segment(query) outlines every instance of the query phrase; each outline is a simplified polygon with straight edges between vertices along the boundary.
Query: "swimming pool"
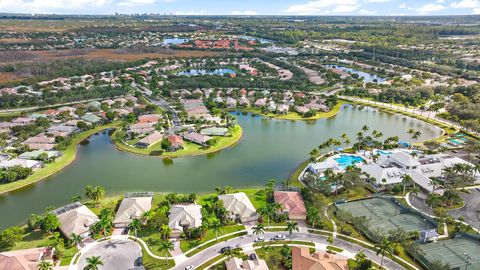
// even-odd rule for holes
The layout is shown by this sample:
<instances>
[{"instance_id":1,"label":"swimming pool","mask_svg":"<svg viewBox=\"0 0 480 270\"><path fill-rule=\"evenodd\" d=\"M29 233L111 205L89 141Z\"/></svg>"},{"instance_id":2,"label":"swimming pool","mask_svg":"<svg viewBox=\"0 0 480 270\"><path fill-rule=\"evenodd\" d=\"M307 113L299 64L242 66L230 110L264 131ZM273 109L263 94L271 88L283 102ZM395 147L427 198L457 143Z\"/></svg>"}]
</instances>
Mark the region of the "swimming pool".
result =
<instances>
[{"instance_id":1,"label":"swimming pool","mask_svg":"<svg viewBox=\"0 0 480 270\"><path fill-rule=\"evenodd\" d=\"M338 163L338 167L342 169L346 169L347 167L364 161L361 157L353 155L340 155L340 157L332 158Z\"/></svg>"},{"instance_id":2,"label":"swimming pool","mask_svg":"<svg viewBox=\"0 0 480 270\"><path fill-rule=\"evenodd\" d=\"M381 150L378 150L377 153L381 155L391 155L392 153L393 152Z\"/></svg>"}]
</instances>

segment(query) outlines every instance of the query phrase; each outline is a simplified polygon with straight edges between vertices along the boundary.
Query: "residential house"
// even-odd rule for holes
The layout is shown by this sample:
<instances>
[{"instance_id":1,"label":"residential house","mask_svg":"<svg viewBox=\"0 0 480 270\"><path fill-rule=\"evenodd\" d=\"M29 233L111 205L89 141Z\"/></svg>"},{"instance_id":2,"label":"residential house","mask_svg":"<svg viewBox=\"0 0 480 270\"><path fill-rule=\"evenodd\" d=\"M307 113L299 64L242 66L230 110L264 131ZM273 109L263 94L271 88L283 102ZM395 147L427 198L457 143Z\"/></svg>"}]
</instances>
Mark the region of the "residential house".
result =
<instances>
[{"instance_id":1,"label":"residential house","mask_svg":"<svg viewBox=\"0 0 480 270\"><path fill-rule=\"evenodd\" d=\"M206 128L201 130L200 133L201 135L214 136L227 136L228 134L228 130L227 128L217 127L209 127L211 128Z\"/></svg>"},{"instance_id":2,"label":"residential house","mask_svg":"<svg viewBox=\"0 0 480 270\"><path fill-rule=\"evenodd\" d=\"M133 133L143 135L149 134L155 131L154 123L135 123L137 124L133 124L129 125L127 132L128 133Z\"/></svg>"},{"instance_id":3,"label":"residential house","mask_svg":"<svg viewBox=\"0 0 480 270\"><path fill-rule=\"evenodd\" d=\"M96 124L101 122L102 120L102 118L97 116L93 114L86 114L82 116L81 119L89 123Z\"/></svg>"},{"instance_id":4,"label":"residential house","mask_svg":"<svg viewBox=\"0 0 480 270\"><path fill-rule=\"evenodd\" d=\"M144 148L148 148L155 144L159 142L163 139L163 134L160 132L155 132L143 138L136 143L136 146L139 147Z\"/></svg>"},{"instance_id":5,"label":"residential house","mask_svg":"<svg viewBox=\"0 0 480 270\"><path fill-rule=\"evenodd\" d=\"M227 96L226 103L227 108L236 108L237 104L236 100L234 98L228 97Z\"/></svg>"},{"instance_id":6,"label":"residential house","mask_svg":"<svg viewBox=\"0 0 480 270\"><path fill-rule=\"evenodd\" d=\"M269 270L268 265L267 265L265 260L256 258L255 260L247 260L243 261L242 259L235 257L233 257L225 261L225 265L227 270Z\"/></svg>"},{"instance_id":7,"label":"residential house","mask_svg":"<svg viewBox=\"0 0 480 270\"><path fill-rule=\"evenodd\" d=\"M181 137L177 135L171 135L167 137L167 138L170 144L170 148L169 151L176 151L183 148L183 144L184 144L182 137Z\"/></svg>"},{"instance_id":8,"label":"residential house","mask_svg":"<svg viewBox=\"0 0 480 270\"><path fill-rule=\"evenodd\" d=\"M266 100L267 102L266 98L260 98L262 99L257 99L254 104L255 107L262 107L266 105Z\"/></svg>"},{"instance_id":9,"label":"residential house","mask_svg":"<svg viewBox=\"0 0 480 270\"><path fill-rule=\"evenodd\" d=\"M239 220L242 222L255 221L259 218L256 210L246 194L243 192L238 192L238 193L219 195L218 198L222 201L225 208L229 213L231 218L235 220Z\"/></svg>"},{"instance_id":10,"label":"residential house","mask_svg":"<svg viewBox=\"0 0 480 270\"><path fill-rule=\"evenodd\" d=\"M288 113L289 109L289 106L285 104L278 104L276 108L276 112L280 114L284 114Z\"/></svg>"},{"instance_id":11,"label":"residential house","mask_svg":"<svg viewBox=\"0 0 480 270\"><path fill-rule=\"evenodd\" d=\"M126 194L119 207L113 221L114 227L119 228L127 228L132 220L136 218L138 219L142 218L143 214L151 209L153 197L153 193L130 193Z\"/></svg>"},{"instance_id":12,"label":"residential house","mask_svg":"<svg viewBox=\"0 0 480 270\"><path fill-rule=\"evenodd\" d=\"M59 228L65 237L69 238L74 234L81 236L83 238L88 237L90 233L90 227L99 221L98 216L93 213L89 208L79 202L74 203L70 204L52 211L58 218L60 224Z\"/></svg>"},{"instance_id":13,"label":"residential house","mask_svg":"<svg viewBox=\"0 0 480 270\"><path fill-rule=\"evenodd\" d=\"M50 151L40 150L36 150L34 151L24 152L17 157L20 159L29 159L34 160L39 159L40 155L45 154L47 158L52 159L53 159L62 155L61 154L59 151Z\"/></svg>"},{"instance_id":14,"label":"residential house","mask_svg":"<svg viewBox=\"0 0 480 270\"><path fill-rule=\"evenodd\" d=\"M170 210L169 217L169 221L168 226L173 230L172 235L175 236L179 236L183 232L185 228L190 228L188 229L197 228L202 225L202 221L201 206L194 204L178 204L176 205L172 205Z\"/></svg>"},{"instance_id":15,"label":"residential house","mask_svg":"<svg viewBox=\"0 0 480 270\"><path fill-rule=\"evenodd\" d=\"M96 110L100 110L101 104L101 102L97 101L92 101L88 103L87 102L87 106L89 109Z\"/></svg>"},{"instance_id":16,"label":"residential house","mask_svg":"<svg viewBox=\"0 0 480 270\"><path fill-rule=\"evenodd\" d=\"M23 159L17 158L12 159L0 162L0 168L9 168L13 167L18 166L25 168L29 168L34 169L40 168L43 166L43 162L35 160Z\"/></svg>"},{"instance_id":17,"label":"residential house","mask_svg":"<svg viewBox=\"0 0 480 270\"><path fill-rule=\"evenodd\" d=\"M142 115L138 117L138 123L158 123L159 120L162 119L162 115L160 114L145 114L147 115Z\"/></svg>"},{"instance_id":18,"label":"residential house","mask_svg":"<svg viewBox=\"0 0 480 270\"><path fill-rule=\"evenodd\" d=\"M347 259L339 255L331 254L319 251L312 254L310 253L310 249L307 247L298 247L294 246L292 249L292 270L349 270Z\"/></svg>"},{"instance_id":19,"label":"residential house","mask_svg":"<svg viewBox=\"0 0 480 270\"><path fill-rule=\"evenodd\" d=\"M5 252L0 253L0 269L5 270L33 270L38 269L38 265L43 261L47 261L52 262L53 255L54 249L47 247L40 247L38 248L33 248L29 249L17 250Z\"/></svg>"},{"instance_id":20,"label":"residential house","mask_svg":"<svg viewBox=\"0 0 480 270\"><path fill-rule=\"evenodd\" d=\"M201 145L206 146L208 145L208 141L212 139L212 137L211 137L197 133L198 132L190 132L192 133L187 133L183 135L183 139Z\"/></svg>"},{"instance_id":21,"label":"residential house","mask_svg":"<svg viewBox=\"0 0 480 270\"><path fill-rule=\"evenodd\" d=\"M274 191L274 202L280 204L282 212L288 214L288 218L292 220L306 220L306 209L301 193L296 191Z\"/></svg>"},{"instance_id":22,"label":"residential house","mask_svg":"<svg viewBox=\"0 0 480 270\"><path fill-rule=\"evenodd\" d=\"M310 109L304 106L295 106L295 111L300 114L303 115L309 112L310 110Z\"/></svg>"}]
</instances>

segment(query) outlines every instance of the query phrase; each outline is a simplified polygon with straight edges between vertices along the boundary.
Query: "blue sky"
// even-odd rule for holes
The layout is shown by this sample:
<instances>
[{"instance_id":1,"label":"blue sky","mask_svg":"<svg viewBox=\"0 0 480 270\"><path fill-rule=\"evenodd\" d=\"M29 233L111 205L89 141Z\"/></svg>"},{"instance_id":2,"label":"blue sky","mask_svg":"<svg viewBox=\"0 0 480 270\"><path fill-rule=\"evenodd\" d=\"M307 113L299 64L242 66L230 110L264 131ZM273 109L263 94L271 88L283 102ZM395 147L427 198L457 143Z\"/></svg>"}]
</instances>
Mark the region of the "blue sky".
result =
<instances>
[{"instance_id":1,"label":"blue sky","mask_svg":"<svg viewBox=\"0 0 480 270\"><path fill-rule=\"evenodd\" d=\"M116 12L123 13L162 13L184 15L451 15L480 14L480 0L336 0L249 0L116 0L0 0L0 12L37 13L82 14L112 14Z\"/></svg>"}]
</instances>

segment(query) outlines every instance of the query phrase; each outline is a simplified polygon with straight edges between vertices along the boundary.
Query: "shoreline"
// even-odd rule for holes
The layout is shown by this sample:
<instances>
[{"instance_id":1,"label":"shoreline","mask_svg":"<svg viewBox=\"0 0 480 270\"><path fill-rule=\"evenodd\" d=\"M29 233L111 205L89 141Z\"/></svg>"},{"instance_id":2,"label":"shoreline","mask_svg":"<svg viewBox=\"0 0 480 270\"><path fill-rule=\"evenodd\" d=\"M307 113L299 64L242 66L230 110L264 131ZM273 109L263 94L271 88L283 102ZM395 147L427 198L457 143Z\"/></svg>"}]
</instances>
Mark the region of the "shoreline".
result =
<instances>
[{"instance_id":1,"label":"shoreline","mask_svg":"<svg viewBox=\"0 0 480 270\"><path fill-rule=\"evenodd\" d=\"M288 120L293 121L313 121L321 119L326 119L335 116L340 110L343 104L349 104L350 102L342 100L339 100L337 104L331 111L327 112L319 112L314 116L305 118L295 112L290 112L286 114L281 115L275 114L270 113L265 115L260 109L254 108L241 108L223 109L226 111L231 112L250 113L258 115L265 117L269 119Z\"/></svg>"},{"instance_id":2,"label":"shoreline","mask_svg":"<svg viewBox=\"0 0 480 270\"><path fill-rule=\"evenodd\" d=\"M68 166L74 162L77 156L77 149L79 144L86 139L87 139L96 133L101 132L107 129L119 126L122 123L117 121L105 125L99 126L93 129L88 130L78 134L72 138L72 142L58 159L52 163L48 164L44 167L36 171L25 179L19 180L11 183L5 184L0 185L0 195L15 191L36 183L45 179L61 171Z\"/></svg>"},{"instance_id":3,"label":"shoreline","mask_svg":"<svg viewBox=\"0 0 480 270\"><path fill-rule=\"evenodd\" d=\"M152 155L150 154L156 150L153 150L149 153L143 152L149 148L144 149L142 148L135 148L128 146L119 140L114 138L116 132L112 133L110 137L117 150L134 154L139 155L148 156L166 159L167 158L178 158L198 156L206 155L218 152L233 146L239 142L243 137L243 130L241 126L237 124L235 133L230 137L220 137L225 140L232 139L226 143L227 144L218 147L214 146L203 150L201 149L191 152L183 153L182 155L181 150L174 152L164 152L159 155ZM194 144L189 142L185 142L196 147L198 146ZM221 145L221 141L217 143Z\"/></svg>"}]
</instances>

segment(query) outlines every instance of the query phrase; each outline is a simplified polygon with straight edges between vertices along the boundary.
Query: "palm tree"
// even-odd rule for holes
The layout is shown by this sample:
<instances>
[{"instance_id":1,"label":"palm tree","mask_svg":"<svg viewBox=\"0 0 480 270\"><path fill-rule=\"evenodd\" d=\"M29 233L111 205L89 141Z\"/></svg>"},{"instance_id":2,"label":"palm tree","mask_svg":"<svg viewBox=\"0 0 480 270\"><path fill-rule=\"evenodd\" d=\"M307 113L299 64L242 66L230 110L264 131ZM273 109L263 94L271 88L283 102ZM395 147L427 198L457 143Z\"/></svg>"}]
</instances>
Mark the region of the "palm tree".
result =
<instances>
[{"instance_id":1,"label":"palm tree","mask_svg":"<svg viewBox=\"0 0 480 270\"><path fill-rule=\"evenodd\" d=\"M145 222L149 221L154 215L156 213L152 210L147 210L149 211L145 211L142 215L142 220Z\"/></svg>"},{"instance_id":2,"label":"palm tree","mask_svg":"<svg viewBox=\"0 0 480 270\"><path fill-rule=\"evenodd\" d=\"M291 241L293 240L293 233L294 231L298 232L299 230L298 223L293 221L287 223L287 230L289 233Z\"/></svg>"},{"instance_id":3,"label":"palm tree","mask_svg":"<svg viewBox=\"0 0 480 270\"><path fill-rule=\"evenodd\" d=\"M393 244L385 237L384 237L381 243L375 245L375 247L377 250L376 254L379 255L379 253L382 257L381 258L381 263L380 268L384 267L383 266L384 256L387 255L391 255L393 252Z\"/></svg>"},{"instance_id":4,"label":"palm tree","mask_svg":"<svg viewBox=\"0 0 480 270\"><path fill-rule=\"evenodd\" d=\"M46 261L42 260L38 265L38 267L37 265L38 270L52 270L53 268L53 266L51 262Z\"/></svg>"},{"instance_id":5,"label":"palm tree","mask_svg":"<svg viewBox=\"0 0 480 270\"><path fill-rule=\"evenodd\" d=\"M130 229L134 231L134 236L137 237L137 232L140 228L141 227L141 223L139 219L138 218L134 218L129 224L128 226L129 228Z\"/></svg>"},{"instance_id":6,"label":"palm tree","mask_svg":"<svg viewBox=\"0 0 480 270\"><path fill-rule=\"evenodd\" d=\"M80 244L82 241L82 237L80 235L73 233L70 236L70 243L72 246L76 246Z\"/></svg>"},{"instance_id":7,"label":"palm tree","mask_svg":"<svg viewBox=\"0 0 480 270\"><path fill-rule=\"evenodd\" d=\"M260 224L256 224L258 225L252 228L253 229L253 233L256 235L263 235L265 231L264 228L263 224L259 223Z\"/></svg>"},{"instance_id":8,"label":"palm tree","mask_svg":"<svg viewBox=\"0 0 480 270\"><path fill-rule=\"evenodd\" d=\"M87 263L87 265L82 269L85 270L99 270L99 266L102 265L103 265L103 263L100 258L100 256L93 256L86 259Z\"/></svg>"},{"instance_id":9,"label":"palm tree","mask_svg":"<svg viewBox=\"0 0 480 270\"><path fill-rule=\"evenodd\" d=\"M327 242L329 245L333 245L334 243L334 237L332 236L328 236L327 241Z\"/></svg>"},{"instance_id":10,"label":"palm tree","mask_svg":"<svg viewBox=\"0 0 480 270\"><path fill-rule=\"evenodd\" d=\"M420 188L417 186L415 186L413 187L411 192L414 196L413 198L419 197L418 196L419 191L420 193Z\"/></svg>"},{"instance_id":11,"label":"palm tree","mask_svg":"<svg viewBox=\"0 0 480 270\"><path fill-rule=\"evenodd\" d=\"M407 174L403 174L401 177L403 186L403 196L405 196L406 186L411 184L413 181L412 177L411 176Z\"/></svg>"},{"instance_id":12,"label":"palm tree","mask_svg":"<svg viewBox=\"0 0 480 270\"><path fill-rule=\"evenodd\" d=\"M366 252L362 250L355 255L355 259L357 263L362 261L366 259L367 259L367 257L365 253Z\"/></svg>"},{"instance_id":13,"label":"palm tree","mask_svg":"<svg viewBox=\"0 0 480 270\"><path fill-rule=\"evenodd\" d=\"M106 237L106 234L109 229L112 228L112 222L113 214L111 209L105 208L100 212L100 220L99 222L100 226L102 229L104 237Z\"/></svg>"},{"instance_id":14,"label":"palm tree","mask_svg":"<svg viewBox=\"0 0 480 270\"><path fill-rule=\"evenodd\" d=\"M222 228L223 226L221 222L218 218L214 218L210 223L209 226L214 231L215 235L216 241L218 241L218 234Z\"/></svg>"},{"instance_id":15,"label":"palm tree","mask_svg":"<svg viewBox=\"0 0 480 270\"><path fill-rule=\"evenodd\" d=\"M315 228L315 223L318 223L320 220L320 213L318 209L319 208L311 207L307 209L307 217L308 221L312 224L312 228Z\"/></svg>"},{"instance_id":16,"label":"palm tree","mask_svg":"<svg viewBox=\"0 0 480 270\"><path fill-rule=\"evenodd\" d=\"M160 234L162 239L166 239L171 235L172 231L172 229L166 224L162 224L160 228Z\"/></svg>"},{"instance_id":17,"label":"palm tree","mask_svg":"<svg viewBox=\"0 0 480 270\"><path fill-rule=\"evenodd\" d=\"M166 264L168 264L168 260L167 262L168 256L168 252L174 250L174 243L172 241L168 240L164 240L160 242L160 244L159 251L162 252L164 251L165 253L165 260Z\"/></svg>"},{"instance_id":18,"label":"palm tree","mask_svg":"<svg viewBox=\"0 0 480 270\"><path fill-rule=\"evenodd\" d=\"M279 204L275 203L271 204L268 204L262 207L258 210L261 215L267 217L267 227L271 226L270 225L270 220L281 207Z\"/></svg>"},{"instance_id":19,"label":"palm tree","mask_svg":"<svg viewBox=\"0 0 480 270\"><path fill-rule=\"evenodd\" d=\"M234 249L228 249L222 254L228 258L236 257L240 256L240 250L236 248Z\"/></svg>"}]
</instances>

